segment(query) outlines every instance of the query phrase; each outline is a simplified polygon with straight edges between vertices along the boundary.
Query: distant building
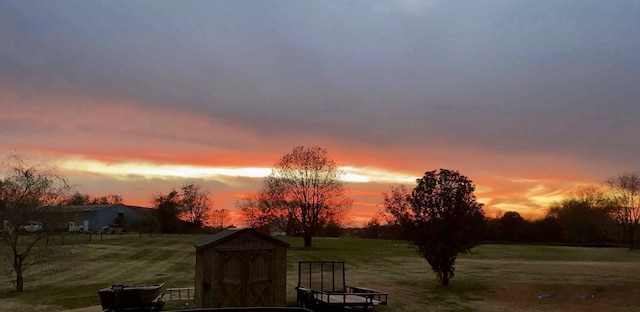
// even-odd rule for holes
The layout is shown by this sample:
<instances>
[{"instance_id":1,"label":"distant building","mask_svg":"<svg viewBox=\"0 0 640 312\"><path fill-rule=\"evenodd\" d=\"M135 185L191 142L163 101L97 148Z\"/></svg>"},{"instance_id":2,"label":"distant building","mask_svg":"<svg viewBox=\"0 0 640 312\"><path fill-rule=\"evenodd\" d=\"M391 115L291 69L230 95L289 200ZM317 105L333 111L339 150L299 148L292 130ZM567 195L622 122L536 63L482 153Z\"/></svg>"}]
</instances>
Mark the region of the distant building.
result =
<instances>
[{"instance_id":1,"label":"distant building","mask_svg":"<svg viewBox=\"0 0 640 312\"><path fill-rule=\"evenodd\" d=\"M118 224L124 227L130 226L134 222L152 213L155 209L146 207L132 206L121 204L97 204L93 205L76 205L52 206L44 207L40 212L37 221L44 223L45 229L58 228L66 228L67 224L72 221L90 230L95 230L113 224Z\"/></svg>"}]
</instances>

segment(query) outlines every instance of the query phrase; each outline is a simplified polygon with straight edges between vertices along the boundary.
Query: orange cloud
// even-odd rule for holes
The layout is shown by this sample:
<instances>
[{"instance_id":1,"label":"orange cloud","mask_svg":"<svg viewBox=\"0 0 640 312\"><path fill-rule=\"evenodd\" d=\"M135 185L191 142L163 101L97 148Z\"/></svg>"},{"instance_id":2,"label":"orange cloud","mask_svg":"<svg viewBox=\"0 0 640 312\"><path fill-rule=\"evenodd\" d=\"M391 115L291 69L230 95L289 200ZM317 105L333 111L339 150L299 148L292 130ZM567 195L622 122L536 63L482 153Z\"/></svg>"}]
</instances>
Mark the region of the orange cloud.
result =
<instances>
[{"instance_id":1,"label":"orange cloud","mask_svg":"<svg viewBox=\"0 0 640 312\"><path fill-rule=\"evenodd\" d=\"M578 187L594 183L603 178L601 171L584 170L584 165L576 160L543 153L523 155L513 154L497 154L491 151L458 146L445 146L441 143L402 146L395 142L380 146L315 135L286 134L276 138L265 137L232 123L202 112L156 106L152 107L131 101L59 95L22 94L1 88L0 95L6 103L14 103L4 109L0 119L6 133L0 143L0 152L24 154L57 163L73 182L95 195L112 193L119 194L133 204L148 205L151 194L166 191L190 181L197 181L210 188L218 207L233 210L236 199L259 189L261 178L278 159L297 145L319 145L327 148L330 154L348 173L348 186L355 204L350 213L354 223L365 222L381 210L382 192L388 192L392 185L405 184L409 189L424 172L440 168L455 169L468 176L477 186L476 194L491 216L511 209L531 218L544 214L550 203L560 199Z\"/></svg>"}]
</instances>

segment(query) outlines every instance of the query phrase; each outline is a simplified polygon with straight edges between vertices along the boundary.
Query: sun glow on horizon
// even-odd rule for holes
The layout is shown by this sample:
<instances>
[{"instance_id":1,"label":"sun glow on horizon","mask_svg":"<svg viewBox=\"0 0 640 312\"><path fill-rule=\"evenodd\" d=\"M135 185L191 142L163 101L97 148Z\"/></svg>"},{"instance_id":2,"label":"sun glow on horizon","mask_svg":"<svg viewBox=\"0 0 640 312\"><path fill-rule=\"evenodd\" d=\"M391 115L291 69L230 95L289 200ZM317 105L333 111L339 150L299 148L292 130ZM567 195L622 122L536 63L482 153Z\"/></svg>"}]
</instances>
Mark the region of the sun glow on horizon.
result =
<instances>
[{"instance_id":1,"label":"sun glow on horizon","mask_svg":"<svg viewBox=\"0 0 640 312\"><path fill-rule=\"evenodd\" d=\"M415 177L411 177L405 174L398 173L385 170L377 168L366 168L344 167L340 167L341 170L345 171L345 180L349 182L360 182L364 183L379 182L408 183L415 182Z\"/></svg>"},{"instance_id":2,"label":"sun glow on horizon","mask_svg":"<svg viewBox=\"0 0 640 312\"><path fill-rule=\"evenodd\" d=\"M101 174L122 179L133 176L138 176L146 178L158 178L162 179L181 178L189 178L212 179L225 176L230 177L242 177L257 178L267 176L270 172L271 168L251 167L243 167L239 168L231 167L208 167L187 165L165 164L157 164L149 162L134 162L108 163L95 160L69 160L60 162L60 167L66 170L79 171Z\"/></svg>"},{"instance_id":3,"label":"sun glow on horizon","mask_svg":"<svg viewBox=\"0 0 640 312\"><path fill-rule=\"evenodd\" d=\"M230 177L262 178L268 176L273 168L263 167L212 167L176 164L158 164L150 162L131 162L109 163L96 160L78 159L71 159L58 162L59 167L64 170L86 172L104 175L124 180L136 177L164 179L185 178L209 179L214 180ZM382 182L403 183L415 181L414 179L402 174L375 168L340 167L345 173L344 178L345 182L361 183Z\"/></svg>"}]
</instances>

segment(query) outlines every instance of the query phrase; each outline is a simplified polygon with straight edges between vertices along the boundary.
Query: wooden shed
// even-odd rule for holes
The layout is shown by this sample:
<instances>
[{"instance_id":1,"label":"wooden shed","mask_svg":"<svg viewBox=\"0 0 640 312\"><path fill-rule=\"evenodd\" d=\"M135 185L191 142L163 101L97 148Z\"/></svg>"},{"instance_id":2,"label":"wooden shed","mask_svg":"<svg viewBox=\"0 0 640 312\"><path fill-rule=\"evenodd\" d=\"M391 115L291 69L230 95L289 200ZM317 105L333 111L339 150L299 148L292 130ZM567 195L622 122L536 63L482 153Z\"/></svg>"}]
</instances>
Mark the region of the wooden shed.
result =
<instances>
[{"instance_id":1,"label":"wooden shed","mask_svg":"<svg viewBox=\"0 0 640 312\"><path fill-rule=\"evenodd\" d=\"M251 229L231 229L213 235L195 243L196 253L195 298L196 308L241 307L265 307L286 306L286 253L287 243Z\"/></svg>"}]
</instances>

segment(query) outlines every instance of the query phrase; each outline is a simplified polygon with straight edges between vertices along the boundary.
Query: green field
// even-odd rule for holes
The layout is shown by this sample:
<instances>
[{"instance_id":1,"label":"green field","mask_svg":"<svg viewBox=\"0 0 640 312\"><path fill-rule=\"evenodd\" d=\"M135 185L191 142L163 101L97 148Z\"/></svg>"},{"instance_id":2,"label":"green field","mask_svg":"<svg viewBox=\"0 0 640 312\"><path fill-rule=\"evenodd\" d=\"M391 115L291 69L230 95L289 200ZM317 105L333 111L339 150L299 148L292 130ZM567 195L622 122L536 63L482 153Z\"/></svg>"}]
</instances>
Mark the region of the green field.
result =
<instances>
[{"instance_id":1,"label":"green field","mask_svg":"<svg viewBox=\"0 0 640 312\"><path fill-rule=\"evenodd\" d=\"M509 245L484 245L476 248L474 254L459 256L456 267L456 275L447 289L440 286L425 262L402 242L345 238L314 238L314 249L308 250L301 248L302 238L287 238L283 239L293 245L288 251L288 298L291 303L295 302L294 287L297 281L297 260L344 260L347 267L347 283L389 293L389 306L375 308L379 311L638 311L640 307L640 252L631 252L623 248L592 248ZM205 236L187 235L142 236L106 236L102 242L97 241L69 250L76 255L72 261L33 268L26 273L24 293L13 291L11 280L6 274L0 277L0 311L60 311L98 305L97 290L115 284L147 284L164 282L167 287L191 287L194 282L195 251L192 244ZM545 299L538 299L538 295L551 295Z\"/></svg>"}]
</instances>

